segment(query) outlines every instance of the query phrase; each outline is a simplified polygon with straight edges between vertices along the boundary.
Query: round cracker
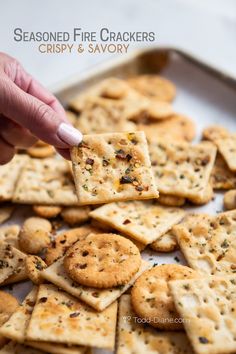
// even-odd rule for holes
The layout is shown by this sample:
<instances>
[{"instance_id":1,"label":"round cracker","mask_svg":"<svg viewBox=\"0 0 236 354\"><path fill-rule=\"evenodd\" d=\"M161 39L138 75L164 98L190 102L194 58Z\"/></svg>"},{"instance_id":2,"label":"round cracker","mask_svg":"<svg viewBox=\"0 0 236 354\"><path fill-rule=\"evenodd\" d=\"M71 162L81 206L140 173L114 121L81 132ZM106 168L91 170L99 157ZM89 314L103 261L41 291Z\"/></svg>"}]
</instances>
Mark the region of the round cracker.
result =
<instances>
[{"instance_id":1,"label":"round cracker","mask_svg":"<svg viewBox=\"0 0 236 354\"><path fill-rule=\"evenodd\" d=\"M48 219L57 217L60 213L62 211L62 207L58 206L54 206L38 205L34 205L33 207L33 211L39 216L43 218L48 218Z\"/></svg>"},{"instance_id":2,"label":"round cracker","mask_svg":"<svg viewBox=\"0 0 236 354\"><path fill-rule=\"evenodd\" d=\"M28 255L25 262L26 270L27 275L32 282L37 285L41 284L44 280L41 276L41 271L47 267L46 263L40 257L36 256Z\"/></svg>"},{"instance_id":3,"label":"round cracker","mask_svg":"<svg viewBox=\"0 0 236 354\"><path fill-rule=\"evenodd\" d=\"M175 97L176 93L176 89L173 83L166 79L160 76L156 75L139 75L139 76L131 78L128 81L129 85L143 95L150 98L153 98L159 101L165 101L169 102L173 100Z\"/></svg>"},{"instance_id":4,"label":"round cracker","mask_svg":"<svg viewBox=\"0 0 236 354\"><path fill-rule=\"evenodd\" d=\"M148 324L152 325L154 327L167 330L178 330L183 328L182 324L169 291L168 282L172 280L187 279L198 278L198 273L189 267L173 264L163 265L157 266L143 273L135 283L131 293L131 298L133 307L138 316L146 320Z\"/></svg>"},{"instance_id":5,"label":"round cracker","mask_svg":"<svg viewBox=\"0 0 236 354\"><path fill-rule=\"evenodd\" d=\"M184 197L174 196L166 194L160 194L158 200L159 203L163 205L170 206L174 206L172 207L179 206L183 206L185 203L186 199Z\"/></svg>"},{"instance_id":6,"label":"round cracker","mask_svg":"<svg viewBox=\"0 0 236 354\"><path fill-rule=\"evenodd\" d=\"M85 206L79 207L73 206L75 207L66 207L62 210L61 215L64 221L70 225L71 226L82 224L88 221L90 217L89 216L91 209L89 206Z\"/></svg>"},{"instance_id":7,"label":"round cracker","mask_svg":"<svg viewBox=\"0 0 236 354\"><path fill-rule=\"evenodd\" d=\"M224 201L224 208L227 210L231 210L236 208L236 190L234 189L235 190L231 190L225 193L223 203Z\"/></svg>"},{"instance_id":8,"label":"round cracker","mask_svg":"<svg viewBox=\"0 0 236 354\"><path fill-rule=\"evenodd\" d=\"M46 219L41 218L37 217L31 217L26 219L20 232L19 237L19 243L20 249L26 253L33 254L37 254L41 252L50 245L50 233L52 229L51 223Z\"/></svg>"},{"instance_id":9,"label":"round cracker","mask_svg":"<svg viewBox=\"0 0 236 354\"><path fill-rule=\"evenodd\" d=\"M217 125L212 125L205 128L202 133L202 139L204 140L208 140L214 142L216 139L221 138L227 137L229 135L229 131L225 128L223 126Z\"/></svg>"},{"instance_id":10,"label":"round cracker","mask_svg":"<svg viewBox=\"0 0 236 354\"><path fill-rule=\"evenodd\" d=\"M172 230L169 231L163 235L158 239L151 244L150 247L154 250L158 252L171 252L177 249L178 249L178 243L176 238Z\"/></svg>"},{"instance_id":11,"label":"round cracker","mask_svg":"<svg viewBox=\"0 0 236 354\"><path fill-rule=\"evenodd\" d=\"M42 141L39 141L31 147L27 149L27 153L32 157L37 158L44 158L49 157L54 155L56 151L55 151L54 147Z\"/></svg>"},{"instance_id":12,"label":"round cracker","mask_svg":"<svg viewBox=\"0 0 236 354\"><path fill-rule=\"evenodd\" d=\"M140 252L133 242L121 236L114 234L104 234L90 234L85 240L76 242L76 244L69 249L64 259L64 266L67 273L72 279L80 284L97 288L108 288L126 284L139 269L141 262Z\"/></svg>"}]
</instances>

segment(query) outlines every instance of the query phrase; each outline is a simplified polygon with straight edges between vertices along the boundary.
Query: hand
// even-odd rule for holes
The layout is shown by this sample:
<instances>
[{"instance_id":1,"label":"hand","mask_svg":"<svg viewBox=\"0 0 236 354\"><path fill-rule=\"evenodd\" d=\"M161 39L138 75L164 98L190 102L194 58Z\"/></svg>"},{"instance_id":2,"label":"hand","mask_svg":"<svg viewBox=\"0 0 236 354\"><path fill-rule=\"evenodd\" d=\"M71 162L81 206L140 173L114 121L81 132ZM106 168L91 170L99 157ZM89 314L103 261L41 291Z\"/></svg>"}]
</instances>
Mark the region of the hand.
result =
<instances>
[{"instance_id":1,"label":"hand","mask_svg":"<svg viewBox=\"0 0 236 354\"><path fill-rule=\"evenodd\" d=\"M27 148L31 146L36 142L38 138L54 146L61 155L69 159L69 146L78 145L82 140L82 134L71 125L67 120L64 109L54 96L43 87L26 72L17 60L3 53L0 53L0 152L0 164L4 164L10 161L14 155L17 147L22 148Z\"/></svg>"}]
</instances>

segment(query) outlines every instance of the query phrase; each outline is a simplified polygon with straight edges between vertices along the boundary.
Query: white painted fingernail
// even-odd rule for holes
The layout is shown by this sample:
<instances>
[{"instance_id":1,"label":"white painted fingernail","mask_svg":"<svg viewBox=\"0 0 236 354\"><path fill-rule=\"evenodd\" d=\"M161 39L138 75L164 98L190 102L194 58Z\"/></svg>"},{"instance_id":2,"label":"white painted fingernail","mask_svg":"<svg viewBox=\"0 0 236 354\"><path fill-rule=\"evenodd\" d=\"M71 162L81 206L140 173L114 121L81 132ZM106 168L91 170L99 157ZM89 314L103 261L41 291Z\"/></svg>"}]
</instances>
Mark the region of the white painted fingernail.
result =
<instances>
[{"instance_id":1,"label":"white painted fingernail","mask_svg":"<svg viewBox=\"0 0 236 354\"><path fill-rule=\"evenodd\" d=\"M71 146L76 146L80 144L82 140L83 137L80 131L76 129L72 126L68 124L65 123L61 123L58 129L57 133L60 139Z\"/></svg>"}]
</instances>

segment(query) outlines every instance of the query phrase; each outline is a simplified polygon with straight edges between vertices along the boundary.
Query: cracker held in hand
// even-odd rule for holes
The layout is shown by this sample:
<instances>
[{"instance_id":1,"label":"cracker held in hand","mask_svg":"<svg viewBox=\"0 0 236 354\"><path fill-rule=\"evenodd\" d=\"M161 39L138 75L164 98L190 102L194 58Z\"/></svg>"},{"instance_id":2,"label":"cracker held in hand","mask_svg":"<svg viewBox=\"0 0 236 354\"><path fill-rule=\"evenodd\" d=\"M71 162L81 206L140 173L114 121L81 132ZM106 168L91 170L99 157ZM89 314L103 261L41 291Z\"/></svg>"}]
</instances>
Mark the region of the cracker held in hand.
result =
<instances>
[{"instance_id":1,"label":"cracker held in hand","mask_svg":"<svg viewBox=\"0 0 236 354\"><path fill-rule=\"evenodd\" d=\"M218 275L234 273L236 269L236 211L234 210L213 216L202 214L189 215L184 222L178 225L174 226L174 232L177 238L178 243L189 265L203 275Z\"/></svg>"},{"instance_id":2,"label":"cracker held in hand","mask_svg":"<svg viewBox=\"0 0 236 354\"><path fill-rule=\"evenodd\" d=\"M76 205L77 201L73 181L70 174L69 165L65 160L59 159L48 158L46 159L30 159L23 170L15 191L13 198L14 202L27 204L64 205Z\"/></svg>"},{"instance_id":3,"label":"cracker held in hand","mask_svg":"<svg viewBox=\"0 0 236 354\"><path fill-rule=\"evenodd\" d=\"M143 325L142 322L134 312L131 305L130 295L123 295L120 300L119 306L118 331L117 354L156 354L193 354L191 346L185 333L183 332L176 332L158 331L147 324Z\"/></svg>"},{"instance_id":4,"label":"cracker held in hand","mask_svg":"<svg viewBox=\"0 0 236 354\"><path fill-rule=\"evenodd\" d=\"M107 234L95 234L89 235L86 239L77 242L68 250L64 259L64 267L69 276L75 281L82 285L98 288L107 288L127 284L134 274L139 270L141 263L141 257L138 249L133 242L121 236L114 234Z\"/></svg>"},{"instance_id":5,"label":"cracker held in hand","mask_svg":"<svg viewBox=\"0 0 236 354\"><path fill-rule=\"evenodd\" d=\"M169 292L168 284L169 280L198 278L198 273L192 269L186 266L171 264L166 264L164 265L157 266L143 273L134 284L131 293L131 298L133 307L138 316L144 320L144 322L148 323L154 327L169 330L177 330L182 329L182 322L175 308L172 297Z\"/></svg>"},{"instance_id":6,"label":"cracker held in hand","mask_svg":"<svg viewBox=\"0 0 236 354\"><path fill-rule=\"evenodd\" d=\"M81 300L93 308L98 311L102 311L106 308L117 299L126 291L132 286L135 281L143 272L151 267L151 265L149 262L142 260L141 265L138 271L131 279L127 284L116 287L105 289L101 289L83 286L75 282L69 277L64 268L63 262L63 258L61 258L41 273L42 277L62 289L68 293Z\"/></svg>"},{"instance_id":7,"label":"cracker held in hand","mask_svg":"<svg viewBox=\"0 0 236 354\"><path fill-rule=\"evenodd\" d=\"M153 142L149 145L152 164L156 182L161 193L185 197L190 199L203 197L206 191L215 160L216 152L215 146L209 142L203 142L196 145L192 145L185 143L168 141L158 137L155 142Z\"/></svg>"},{"instance_id":8,"label":"cracker held in hand","mask_svg":"<svg viewBox=\"0 0 236 354\"><path fill-rule=\"evenodd\" d=\"M16 183L23 167L28 160L28 157L24 155L15 155L15 157L8 163L0 167L0 201L11 200L11 199L13 195Z\"/></svg>"},{"instance_id":9,"label":"cracker held in hand","mask_svg":"<svg viewBox=\"0 0 236 354\"><path fill-rule=\"evenodd\" d=\"M94 346L99 348L114 349L117 309L117 303L115 302L104 311L99 313L79 301L73 297L64 292L60 291L52 285L40 285L37 299L27 332L27 340L34 340L45 341L68 344Z\"/></svg>"},{"instance_id":10,"label":"cracker held in hand","mask_svg":"<svg viewBox=\"0 0 236 354\"><path fill-rule=\"evenodd\" d=\"M188 336L194 349L197 354L208 354L217 353L219 354L236 353L236 343L235 338L236 334L235 323L236 297L235 287L236 283L236 275L231 276L218 277L206 277L200 279L182 280L174 281L170 282L170 289L174 299L175 305L179 313L184 318L184 325Z\"/></svg>"},{"instance_id":11,"label":"cracker held in hand","mask_svg":"<svg viewBox=\"0 0 236 354\"><path fill-rule=\"evenodd\" d=\"M96 209L90 213L91 217L97 220L105 223L138 241L146 245L158 239L170 229L174 225L181 221L185 214L184 210L178 208L166 207L157 205L154 201L130 201L128 202L121 202L108 204Z\"/></svg>"},{"instance_id":12,"label":"cracker held in hand","mask_svg":"<svg viewBox=\"0 0 236 354\"><path fill-rule=\"evenodd\" d=\"M71 156L73 164L73 170L79 205L107 203L113 201L123 200L146 199L158 198L158 194L151 168L146 139L143 132L135 133L114 133L91 135L84 136L83 142L77 147L72 148L71 152Z\"/></svg>"}]
</instances>

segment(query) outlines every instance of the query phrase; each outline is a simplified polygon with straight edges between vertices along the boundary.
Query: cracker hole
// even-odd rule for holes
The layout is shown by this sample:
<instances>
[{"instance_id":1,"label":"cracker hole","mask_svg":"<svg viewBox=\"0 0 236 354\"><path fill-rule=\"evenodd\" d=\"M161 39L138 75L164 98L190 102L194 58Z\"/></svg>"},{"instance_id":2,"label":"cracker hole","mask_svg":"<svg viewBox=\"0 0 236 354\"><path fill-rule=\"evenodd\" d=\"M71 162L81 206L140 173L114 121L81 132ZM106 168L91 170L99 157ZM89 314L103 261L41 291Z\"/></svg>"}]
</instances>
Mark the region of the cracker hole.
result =
<instances>
[{"instance_id":1,"label":"cracker hole","mask_svg":"<svg viewBox=\"0 0 236 354\"><path fill-rule=\"evenodd\" d=\"M87 263L83 263L85 264L77 264L77 268L82 269L86 269L87 267Z\"/></svg>"},{"instance_id":2,"label":"cracker hole","mask_svg":"<svg viewBox=\"0 0 236 354\"><path fill-rule=\"evenodd\" d=\"M215 330L219 330L219 325L216 325L214 326Z\"/></svg>"}]
</instances>

